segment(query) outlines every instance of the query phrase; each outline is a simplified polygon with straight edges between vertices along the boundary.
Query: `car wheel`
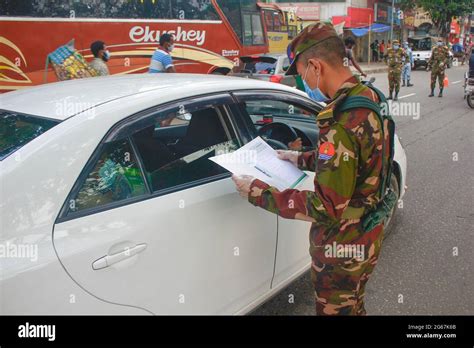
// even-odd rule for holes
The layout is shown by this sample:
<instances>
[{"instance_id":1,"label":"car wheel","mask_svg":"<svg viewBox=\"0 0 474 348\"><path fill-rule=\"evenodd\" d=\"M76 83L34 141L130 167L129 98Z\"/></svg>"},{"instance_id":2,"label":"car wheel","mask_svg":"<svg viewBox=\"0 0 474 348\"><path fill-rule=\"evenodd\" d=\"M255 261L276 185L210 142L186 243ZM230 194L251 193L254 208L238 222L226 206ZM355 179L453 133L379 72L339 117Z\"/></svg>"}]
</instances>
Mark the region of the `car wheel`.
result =
<instances>
[{"instance_id":1,"label":"car wheel","mask_svg":"<svg viewBox=\"0 0 474 348\"><path fill-rule=\"evenodd\" d=\"M470 107L474 109L474 94L471 94L467 96L467 103L469 106Z\"/></svg>"},{"instance_id":2,"label":"car wheel","mask_svg":"<svg viewBox=\"0 0 474 348\"><path fill-rule=\"evenodd\" d=\"M393 229L393 217L396 212L398 208L398 202L397 202L389 216L387 218L384 224L385 225L384 232L384 238L386 238L390 233ZM397 197L400 197L400 190L399 186L398 179L395 173L391 174L390 182L390 186L391 190L395 193Z\"/></svg>"}]
</instances>

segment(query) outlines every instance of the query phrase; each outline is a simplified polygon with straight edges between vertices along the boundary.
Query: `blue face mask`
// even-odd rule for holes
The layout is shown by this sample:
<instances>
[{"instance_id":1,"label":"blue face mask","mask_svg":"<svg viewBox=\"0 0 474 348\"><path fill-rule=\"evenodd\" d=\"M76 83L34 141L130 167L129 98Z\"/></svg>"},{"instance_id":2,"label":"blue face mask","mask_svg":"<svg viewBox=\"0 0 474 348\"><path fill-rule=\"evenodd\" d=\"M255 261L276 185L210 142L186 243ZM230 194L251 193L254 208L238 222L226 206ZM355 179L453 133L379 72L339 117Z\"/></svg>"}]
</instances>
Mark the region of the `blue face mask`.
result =
<instances>
[{"instance_id":1,"label":"blue face mask","mask_svg":"<svg viewBox=\"0 0 474 348\"><path fill-rule=\"evenodd\" d=\"M392 47L396 50L399 49L400 46L399 45L395 45Z\"/></svg>"},{"instance_id":2,"label":"blue face mask","mask_svg":"<svg viewBox=\"0 0 474 348\"><path fill-rule=\"evenodd\" d=\"M106 63L110 58L110 53L107 49L105 52L104 50L103 59Z\"/></svg>"},{"instance_id":3,"label":"blue face mask","mask_svg":"<svg viewBox=\"0 0 474 348\"><path fill-rule=\"evenodd\" d=\"M315 89L311 89L305 80L306 75L309 67L309 63L308 65L303 78L302 79L305 90L305 91L311 99L316 101L319 102L325 102L325 103L331 99L322 93L318 86L319 84L319 75L317 85Z\"/></svg>"},{"instance_id":4,"label":"blue face mask","mask_svg":"<svg viewBox=\"0 0 474 348\"><path fill-rule=\"evenodd\" d=\"M313 90L311 90L311 89L307 83L303 79L303 83L305 90L305 91L311 99L316 101L319 102L326 102L330 100L330 99L325 96L318 87Z\"/></svg>"}]
</instances>

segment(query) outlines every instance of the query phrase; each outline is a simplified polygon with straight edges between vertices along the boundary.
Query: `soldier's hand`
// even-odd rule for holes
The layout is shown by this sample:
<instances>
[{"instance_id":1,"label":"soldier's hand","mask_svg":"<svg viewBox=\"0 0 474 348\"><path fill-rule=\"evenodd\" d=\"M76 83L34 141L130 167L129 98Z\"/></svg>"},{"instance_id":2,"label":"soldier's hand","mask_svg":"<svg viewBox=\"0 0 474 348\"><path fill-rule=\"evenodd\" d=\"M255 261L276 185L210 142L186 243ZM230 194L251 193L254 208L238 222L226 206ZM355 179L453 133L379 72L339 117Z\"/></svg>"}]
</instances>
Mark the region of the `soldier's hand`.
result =
<instances>
[{"instance_id":1,"label":"soldier's hand","mask_svg":"<svg viewBox=\"0 0 474 348\"><path fill-rule=\"evenodd\" d=\"M296 166L297 166L299 154L299 152L295 151L281 150L277 150L277 155L279 159L290 161L292 163Z\"/></svg>"},{"instance_id":2,"label":"soldier's hand","mask_svg":"<svg viewBox=\"0 0 474 348\"><path fill-rule=\"evenodd\" d=\"M238 175L232 175L232 180L234 181L237 190L242 197L247 198L250 192L250 189L251 183L256 179L252 176L246 175L242 175L236 176Z\"/></svg>"}]
</instances>

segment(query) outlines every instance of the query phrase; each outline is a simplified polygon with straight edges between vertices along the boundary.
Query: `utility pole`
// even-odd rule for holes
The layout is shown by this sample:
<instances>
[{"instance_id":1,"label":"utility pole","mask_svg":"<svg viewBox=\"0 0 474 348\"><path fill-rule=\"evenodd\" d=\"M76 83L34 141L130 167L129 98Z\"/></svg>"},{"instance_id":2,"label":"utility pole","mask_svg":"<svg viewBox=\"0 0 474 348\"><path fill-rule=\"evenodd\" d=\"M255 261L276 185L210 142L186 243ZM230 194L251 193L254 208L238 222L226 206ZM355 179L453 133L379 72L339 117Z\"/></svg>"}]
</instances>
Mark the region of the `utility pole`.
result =
<instances>
[{"instance_id":1,"label":"utility pole","mask_svg":"<svg viewBox=\"0 0 474 348\"><path fill-rule=\"evenodd\" d=\"M395 10L394 6L395 4L395 0L392 0L391 15L391 23L390 36L390 40L393 44L393 32L394 18L395 14L394 10Z\"/></svg>"},{"instance_id":2,"label":"utility pole","mask_svg":"<svg viewBox=\"0 0 474 348\"><path fill-rule=\"evenodd\" d=\"M368 66L370 66L371 58L371 47L370 49L371 41L371 24L372 18L370 13L369 15L369 22L368 39Z\"/></svg>"}]
</instances>

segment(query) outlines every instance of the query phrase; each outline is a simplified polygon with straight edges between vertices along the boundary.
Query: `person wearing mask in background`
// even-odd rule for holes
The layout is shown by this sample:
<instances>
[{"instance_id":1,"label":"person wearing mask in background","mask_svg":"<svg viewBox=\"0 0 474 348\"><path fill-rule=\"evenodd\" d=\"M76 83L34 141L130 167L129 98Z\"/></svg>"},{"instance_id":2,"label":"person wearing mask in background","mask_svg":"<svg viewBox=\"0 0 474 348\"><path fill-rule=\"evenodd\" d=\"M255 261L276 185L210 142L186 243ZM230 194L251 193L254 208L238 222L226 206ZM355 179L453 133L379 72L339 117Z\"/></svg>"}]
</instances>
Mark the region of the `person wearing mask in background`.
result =
<instances>
[{"instance_id":1,"label":"person wearing mask in background","mask_svg":"<svg viewBox=\"0 0 474 348\"><path fill-rule=\"evenodd\" d=\"M306 27L290 43L289 55L291 63L286 75L298 74L314 93L324 95L331 102L322 109L316 117L319 135L317 148L306 152L278 151L278 158L289 161L301 169L315 172L314 190L288 189L281 191L252 176L232 176L238 192L252 204L285 218L312 222L310 233L310 254L312 258L311 277L315 292L316 315L365 315L364 300L365 286L377 263L383 239L384 222L371 226L368 231L363 228L362 218L380 199L381 184L387 176L386 168L391 164L387 155L392 151L388 129L372 110L356 107L345 112L337 109L347 98L359 96L377 104L380 100L375 92L357 80L347 65L344 43L330 24L317 22ZM325 251L325 246L337 244L363 245L364 251L360 258L354 259L330 256Z\"/></svg>"},{"instance_id":2,"label":"person wearing mask in background","mask_svg":"<svg viewBox=\"0 0 474 348\"><path fill-rule=\"evenodd\" d=\"M379 44L378 40L375 40L370 46L372 53L372 58L373 62L378 62Z\"/></svg>"},{"instance_id":3,"label":"person wearing mask in background","mask_svg":"<svg viewBox=\"0 0 474 348\"><path fill-rule=\"evenodd\" d=\"M363 72L361 68L355 59L352 50L355 45L355 40L351 37L347 37L344 41L347 61L353 65L359 72L361 76L366 77L367 75Z\"/></svg>"},{"instance_id":4,"label":"person wearing mask in background","mask_svg":"<svg viewBox=\"0 0 474 348\"><path fill-rule=\"evenodd\" d=\"M384 40L382 40L379 46L379 59L382 60L384 59L385 51L385 45Z\"/></svg>"},{"instance_id":5,"label":"person wearing mask in background","mask_svg":"<svg viewBox=\"0 0 474 348\"><path fill-rule=\"evenodd\" d=\"M176 71L172 60L171 53L174 47L174 39L172 35L165 33L160 36L159 43L159 48L157 48L152 57L149 69L149 73L176 73Z\"/></svg>"},{"instance_id":6,"label":"person wearing mask in background","mask_svg":"<svg viewBox=\"0 0 474 348\"><path fill-rule=\"evenodd\" d=\"M385 60L388 66L389 95L386 99L392 99L397 102L398 98L398 94L400 89L400 84L402 68L404 64L404 61L409 60L408 56L404 50L400 46L398 40L393 40L393 47L388 48L385 56ZM393 97L393 92L396 94Z\"/></svg>"},{"instance_id":7,"label":"person wearing mask in background","mask_svg":"<svg viewBox=\"0 0 474 348\"><path fill-rule=\"evenodd\" d=\"M432 49L431 56L428 62L427 70L431 70L431 77L430 86L431 92L428 97L433 97L436 85L436 81L438 78L439 88L440 88L438 98L443 96L445 72L449 59L449 51L448 47L443 44L443 39L438 39L436 46Z\"/></svg>"},{"instance_id":8,"label":"person wearing mask in background","mask_svg":"<svg viewBox=\"0 0 474 348\"><path fill-rule=\"evenodd\" d=\"M403 44L403 49L404 47L405 52L408 56L408 60L406 57L404 63L402 70L402 84L403 88L405 86L410 87L414 85L410 83L411 72L412 66L413 68L414 61L412 49L409 47L409 43L405 41Z\"/></svg>"},{"instance_id":9,"label":"person wearing mask in background","mask_svg":"<svg viewBox=\"0 0 474 348\"><path fill-rule=\"evenodd\" d=\"M91 44L90 49L95 58L92 61L89 65L98 73L98 76L104 76L109 75L109 71L106 63L110 58L110 54L106 47L105 43L102 41L96 41Z\"/></svg>"}]
</instances>

